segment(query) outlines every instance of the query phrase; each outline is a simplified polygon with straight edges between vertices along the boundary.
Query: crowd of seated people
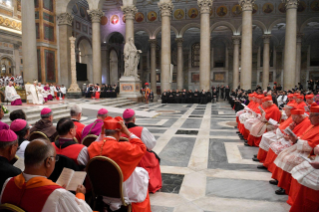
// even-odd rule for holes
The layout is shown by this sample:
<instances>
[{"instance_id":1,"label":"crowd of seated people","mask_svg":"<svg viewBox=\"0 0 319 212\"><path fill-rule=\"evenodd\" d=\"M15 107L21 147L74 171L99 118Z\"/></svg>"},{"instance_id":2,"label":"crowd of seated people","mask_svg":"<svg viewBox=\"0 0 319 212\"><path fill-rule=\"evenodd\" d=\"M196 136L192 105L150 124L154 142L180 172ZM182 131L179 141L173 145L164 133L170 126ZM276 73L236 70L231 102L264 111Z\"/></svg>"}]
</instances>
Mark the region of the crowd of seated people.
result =
<instances>
[{"instance_id":1,"label":"crowd of seated people","mask_svg":"<svg viewBox=\"0 0 319 212\"><path fill-rule=\"evenodd\" d=\"M272 173L271 179L269 183L278 186L278 190L274 191L276 195L288 195L288 199L287 203L291 206L290 211L293 212L305 211L310 212L319 212L319 104L319 96L313 86L306 90L304 90L300 83L290 90L286 91L279 90L276 84L272 90L269 85L267 90L262 91L260 85L254 90L245 91L239 88L232 92L229 99L230 106L236 111L236 119L239 138L244 141L244 146L258 147L258 154L252 156L252 160L261 163L256 168L267 170Z\"/></svg>"},{"instance_id":2,"label":"crowd of seated people","mask_svg":"<svg viewBox=\"0 0 319 212\"><path fill-rule=\"evenodd\" d=\"M212 92L203 90L199 92L196 88L195 91L183 89L184 90L170 90L168 91L164 90L161 96L162 103L191 103L206 104L211 102L213 103L218 102L220 96L222 100L225 100L229 95L229 88L230 87L226 86L227 87L221 86L221 89L218 85L215 89L214 85L212 88Z\"/></svg>"},{"instance_id":3,"label":"crowd of seated people","mask_svg":"<svg viewBox=\"0 0 319 212\"><path fill-rule=\"evenodd\" d=\"M96 99L103 98L116 98L118 93L119 93L119 87L116 85L111 86L113 85L102 84L102 86L101 86L98 84L87 84L84 90L83 91L83 95L87 98L92 98Z\"/></svg>"},{"instance_id":4,"label":"crowd of seated people","mask_svg":"<svg viewBox=\"0 0 319 212\"><path fill-rule=\"evenodd\" d=\"M117 211L121 206L121 200L106 196L97 199L98 203L94 204L93 189L89 175L84 183L78 186L75 192L66 191L66 185L59 185L51 180L55 178L57 169L62 171L63 167L69 168L75 171L81 170L85 171L90 162L97 156L104 156L111 159L119 166L123 176L123 193L126 203L132 205L132 211L141 212L151 212L149 193L154 193L162 188L162 181L159 161L159 157L152 150L156 144L156 139L148 129L135 124L135 111L131 109L124 110L123 117L110 117L106 109L102 108L98 111L97 118L93 123L86 126L80 123L83 108L77 105L72 105L70 111L71 118L61 118L54 128L53 123L53 116L51 108L42 108L40 115L40 119L33 127L27 123L25 113L21 110L12 111L9 116L12 121L10 126L0 121L0 204L12 204L26 211L60 212L69 211L85 212L94 210L103 211L105 207ZM88 135L96 136L97 139L87 146L80 143ZM16 161L16 157L24 160L24 170L14 166L12 161ZM36 138L32 137L33 133L41 133L41 136ZM3 107L1 107L0 120L3 116ZM101 169L98 173L110 171ZM59 163L62 158L67 161Z\"/></svg>"}]
</instances>

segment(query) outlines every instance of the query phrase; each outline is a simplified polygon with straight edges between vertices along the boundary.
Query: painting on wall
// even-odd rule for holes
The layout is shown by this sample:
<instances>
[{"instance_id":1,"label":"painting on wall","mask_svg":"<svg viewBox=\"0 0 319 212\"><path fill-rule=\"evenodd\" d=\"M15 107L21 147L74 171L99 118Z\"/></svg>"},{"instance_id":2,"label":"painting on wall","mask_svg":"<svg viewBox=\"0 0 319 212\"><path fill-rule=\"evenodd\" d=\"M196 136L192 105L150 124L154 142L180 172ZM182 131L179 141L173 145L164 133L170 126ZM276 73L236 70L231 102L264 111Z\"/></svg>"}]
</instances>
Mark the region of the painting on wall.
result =
<instances>
[{"instance_id":1,"label":"painting on wall","mask_svg":"<svg viewBox=\"0 0 319 212\"><path fill-rule=\"evenodd\" d=\"M143 21L144 19L144 14L140 12L139 12L137 13L136 13L135 17L135 21L139 23Z\"/></svg>"},{"instance_id":2,"label":"painting on wall","mask_svg":"<svg viewBox=\"0 0 319 212\"><path fill-rule=\"evenodd\" d=\"M119 22L119 18L118 15L112 15L111 18L111 23L115 25L116 24Z\"/></svg>"},{"instance_id":3,"label":"painting on wall","mask_svg":"<svg viewBox=\"0 0 319 212\"><path fill-rule=\"evenodd\" d=\"M198 10L195 8L191 8L188 12L188 16L193 19L197 17L198 15Z\"/></svg>"},{"instance_id":4,"label":"painting on wall","mask_svg":"<svg viewBox=\"0 0 319 212\"><path fill-rule=\"evenodd\" d=\"M45 55L45 68L46 82L54 82L56 81L55 72L55 53L54 51L46 50L44 51Z\"/></svg>"},{"instance_id":5,"label":"painting on wall","mask_svg":"<svg viewBox=\"0 0 319 212\"><path fill-rule=\"evenodd\" d=\"M192 83L196 83L199 82L200 78L200 77L199 73L192 73L191 76L191 81Z\"/></svg>"},{"instance_id":6,"label":"painting on wall","mask_svg":"<svg viewBox=\"0 0 319 212\"><path fill-rule=\"evenodd\" d=\"M228 11L226 6L222 6L218 7L216 12L218 16L223 17L227 14Z\"/></svg>"},{"instance_id":7,"label":"painting on wall","mask_svg":"<svg viewBox=\"0 0 319 212\"><path fill-rule=\"evenodd\" d=\"M16 1L17 5L17 11L21 12L21 0L18 0Z\"/></svg>"},{"instance_id":8,"label":"painting on wall","mask_svg":"<svg viewBox=\"0 0 319 212\"><path fill-rule=\"evenodd\" d=\"M150 11L147 16L148 20L148 21L152 22L156 20L157 18L157 13L153 11Z\"/></svg>"},{"instance_id":9,"label":"painting on wall","mask_svg":"<svg viewBox=\"0 0 319 212\"><path fill-rule=\"evenodd\" d=\"M223 72L215 72L213 76L213 80L216 82L225 82L225 73Z\"/></svg>"},{"instance_id":10,"label":"painting on wall","mask_svg":"<svg viewBox=\"0 0 319 212\"><path fill-rule=\"evenodd\" d=\"M259 5L255 4L253 6L253 11L252 12L253 14L257 13L258 9L258 6Z\"/></svg>"},{"instance_id":11,"label":"painting on wall","mask_svg":"<svg viewBox=\"0 0 319 212\"><path fill-rule=\"evenodd\" d=\"M102 25L106 25L108 21L108 20L106 16L103 16L101 19L100 24Z\"/></svg>"},{"instance_id":12,"label":"painting on wall","mask_svg":"<svg viewBox=\"0 0 319 212\"><path fill-rule=\"evenodd\" d=\"M311 4L310 6L313 11L318 12L319 10L319 0L314 0Z\"/></svg>"},{"instance_id":13,"label":"painting on wall","mask_svg":"<svg viewBox=\"0 0 319 212\"><path fill-rule=\"evenodd\" d=\"M161 80L160 81L161 78L160 73L157 73L156 76L156 81L158 84Z\"/></svg>"},{"instance_id":14,"label":"painting on wall","mask_svg":"<svg viewBox=\"0 0 319 212\"><path fill-rule=\"evenodd\" d=\"M278 10L282 13L286 13L286 8L285 3L280 3L278 7Z\"/></svg>"},{"instance_id":15,"label":"painting on wall","mask_svg":"<svg viewBox=\"0 0 319 212\"><path fill-rule=\"evenodd\" d=\"M270 3L265 3L267 4L264 4L262 9L264 13L268 14L272 12L273 12L274 8L274 5Z\"/></svg>"},{"instance_id":16,"label":"painting on wall","mask_svg":"<svg viewBox=\"0 0 319 212\"><path fill-rule=\"evenodd\" d=\"M237 5L233 6L232 10L232 14L236 16L239 15L243 14L242 13L242 9L240 5Z\"/></svg>"},{"instance_id":17,"label":"painting on wall","mask_svg":"<svg viewBox=\"0 0 319 212\"><path fill-rule=\"evenodd\" d=\"M122 17L123 24L124 23L126 23L126 18L124 14Z\"/></svg>"},{"instance_id":18,"label":"painting on wall","mask_svg":"<svg viewBox=\"0 0 319 212\"><path fill-rule=\"evenodd\" d=\"M184 10L180 9L176 9L178 10L175 10L174 14L174 18L178 20L180 20L184 18L185 14Z\"/></svg>"},{"instance_id":19,"label":"painting on wall","mask_svg":"<svg viewBox=\"0 0 319 212\"><path fill-rule=\"evenodd\" d=\"M305 11L306 7L306 3L304 1L300 1L298 5L297 11L300 12L300 13Z\"/></svg>"}]
</instances>

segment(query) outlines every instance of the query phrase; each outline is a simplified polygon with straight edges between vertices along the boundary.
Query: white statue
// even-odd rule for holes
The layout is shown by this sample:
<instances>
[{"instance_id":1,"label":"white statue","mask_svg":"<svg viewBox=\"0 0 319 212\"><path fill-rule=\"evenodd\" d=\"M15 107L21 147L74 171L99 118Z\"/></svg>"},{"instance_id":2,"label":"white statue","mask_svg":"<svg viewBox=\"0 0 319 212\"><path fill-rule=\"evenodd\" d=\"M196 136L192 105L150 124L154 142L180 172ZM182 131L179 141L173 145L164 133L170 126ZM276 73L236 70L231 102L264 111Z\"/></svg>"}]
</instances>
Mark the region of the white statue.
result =
<instances>
[{"instance_id":1,"label":"white statue","mask_svg":"<svg viewBox=\"0 0 319 212\"><path fill-rule=\"evenodd\" d=\"M129 38L129 41L125 44L124 49L124 53L125 69L124 76L132 76L138 78L139 78L138 74L137 73L137 67L140 59L140 55L142 52L141 50L137 50L135 45L134 44L134 40L133 38Z\"/></svg>"}]
</instances>

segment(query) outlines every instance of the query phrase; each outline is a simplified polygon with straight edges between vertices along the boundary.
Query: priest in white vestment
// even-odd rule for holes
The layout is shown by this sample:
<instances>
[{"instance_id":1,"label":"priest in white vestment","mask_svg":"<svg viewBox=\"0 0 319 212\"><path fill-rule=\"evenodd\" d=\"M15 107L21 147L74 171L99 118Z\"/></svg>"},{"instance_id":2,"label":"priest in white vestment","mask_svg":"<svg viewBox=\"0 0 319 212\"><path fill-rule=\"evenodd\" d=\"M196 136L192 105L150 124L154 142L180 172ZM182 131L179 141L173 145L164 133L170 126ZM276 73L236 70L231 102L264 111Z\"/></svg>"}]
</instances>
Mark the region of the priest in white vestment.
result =
<instances>
[{"instance_id":1,"label":"priest in white vestment","mask_svg":"<svg viewBox=\"0 0 319 212\"><path fill-rule=\"evenodd\" d=\"M21 97L18 95L13 85L13 83L14 82L10 81L8 86L5 87L5 100L6 100L10 101L12 106L15 105L22 105Z\"/></svg>"},{"instance_id":2,"label":"priest in white vestment","mask_svg":"<svg viewBox=\"0 0 319 212\"><path fill-rule=\"evenodd\" d=\"M44 102L40 103L39 100L36 88L37 83L36 81L32 84L27 84L25 85L27 96L27 101L31 101L34 104L44 104L42 103Z\"/></svg>"},{"instance_id":3,"label":"priest in white vestment","mask_svg":"<svg viewBox=\"0 0 319 212\"><path fill-rule=\"evenodd\" d=\"M40 104L44 104L44 97L45 91L41 85L41 83L38 83L38 85L36 87L37 92L39 101Z\"/></svg>"}]
</instances>

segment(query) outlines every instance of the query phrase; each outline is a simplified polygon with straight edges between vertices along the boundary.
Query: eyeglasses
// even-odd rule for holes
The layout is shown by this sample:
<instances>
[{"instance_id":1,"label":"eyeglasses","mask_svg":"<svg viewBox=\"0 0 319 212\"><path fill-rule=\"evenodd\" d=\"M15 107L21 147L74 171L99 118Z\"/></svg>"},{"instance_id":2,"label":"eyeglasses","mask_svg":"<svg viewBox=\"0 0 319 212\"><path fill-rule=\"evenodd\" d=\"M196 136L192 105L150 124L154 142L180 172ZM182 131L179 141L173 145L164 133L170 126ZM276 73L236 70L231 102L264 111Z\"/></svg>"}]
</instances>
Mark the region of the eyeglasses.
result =
<instances>
[{"instance_id":1,"label":"eyeglasses","mask_svg":"<svg viewBox=\"0 0 319 212\"><path fill-rule=\"evenodd\" d=\"M54 158L56 163L58 160L59 162L59 156L57 155L55 156L50 156L50 158Z\"/></svg>"}]
</instances>

